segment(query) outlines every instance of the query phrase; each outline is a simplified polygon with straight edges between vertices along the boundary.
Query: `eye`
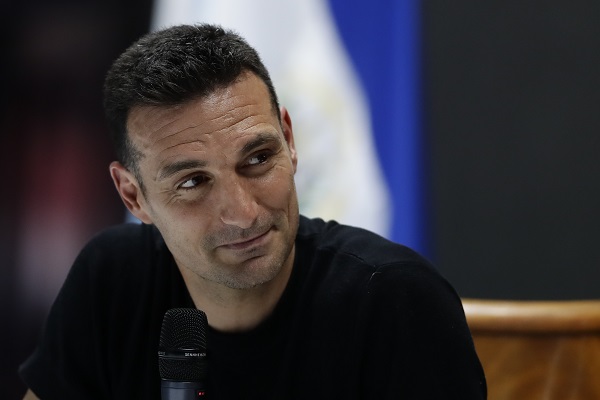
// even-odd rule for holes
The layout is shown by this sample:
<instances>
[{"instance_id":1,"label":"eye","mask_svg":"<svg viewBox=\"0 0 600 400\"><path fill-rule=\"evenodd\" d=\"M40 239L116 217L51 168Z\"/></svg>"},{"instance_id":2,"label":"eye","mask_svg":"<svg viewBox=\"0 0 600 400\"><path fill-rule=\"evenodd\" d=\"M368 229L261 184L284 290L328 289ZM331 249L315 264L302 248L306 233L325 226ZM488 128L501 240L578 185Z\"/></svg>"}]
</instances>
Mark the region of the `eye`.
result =
<instances>
[{"instance_id":1,"label":"eye","mask_svg":"<svg viewBox=\"0 0 600 400\"><path fill-rule=\"evenodd\" d=\"M266 153L260 153L249 158L247 162L247 165L251 165L249 166L264 164L270 158L270 154L265 152Z\"/></svg>"},{"instance_id":2,"label":"eye","mask_svg":"<svg viewBox=\"0 0 600 400\"><path fill-rule=\"evenodd\" d=\"M179 188L186 190L193 189L201 185L207 181L208 180L205 176L199 175L188 178L179 185Z\"/></svg>"}]
</instances>

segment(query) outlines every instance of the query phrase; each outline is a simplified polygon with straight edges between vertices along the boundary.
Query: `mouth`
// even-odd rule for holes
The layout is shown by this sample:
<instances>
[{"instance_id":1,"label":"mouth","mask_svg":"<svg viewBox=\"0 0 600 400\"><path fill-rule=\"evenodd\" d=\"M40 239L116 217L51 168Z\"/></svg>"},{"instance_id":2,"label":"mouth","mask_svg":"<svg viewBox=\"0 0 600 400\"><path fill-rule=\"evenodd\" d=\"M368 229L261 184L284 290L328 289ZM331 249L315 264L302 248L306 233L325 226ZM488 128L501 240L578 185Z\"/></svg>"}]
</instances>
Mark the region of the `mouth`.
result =
<instances>
[{"instance_id":1,"label":"mouth","mask_svg":"<svg viewBox=\"0 0 600 400\"><path fill-rule=\"evenodd\" d=\"M253 247L259 246L265 243L268 239L271 229L270 229L265 232L255 236L248 239L245 238L238 241L236 241L222 245L222 247L227 249L234 250L246 250Z\"/></svg>"}]
</instances>

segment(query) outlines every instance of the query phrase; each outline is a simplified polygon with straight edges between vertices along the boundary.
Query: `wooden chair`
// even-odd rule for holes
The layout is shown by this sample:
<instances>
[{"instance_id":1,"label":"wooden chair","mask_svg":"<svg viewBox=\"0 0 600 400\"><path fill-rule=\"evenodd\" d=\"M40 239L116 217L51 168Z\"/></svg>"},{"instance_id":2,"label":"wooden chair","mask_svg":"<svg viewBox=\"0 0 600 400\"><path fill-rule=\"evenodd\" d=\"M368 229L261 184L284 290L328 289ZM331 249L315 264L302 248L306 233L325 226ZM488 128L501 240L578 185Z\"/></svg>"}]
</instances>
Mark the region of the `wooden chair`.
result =
<instances>
[{"instance_id":1,"label":"wooden chair","mask_svg":"<svg viewBox=\"0 0 600 400\"><path fill-rule=\"evenodd\" d=\"M549 400L600 399L600 301L510 301L463 299L463 304L478 354L486 373L489 400Z\"/></svg>"}]
</instances>

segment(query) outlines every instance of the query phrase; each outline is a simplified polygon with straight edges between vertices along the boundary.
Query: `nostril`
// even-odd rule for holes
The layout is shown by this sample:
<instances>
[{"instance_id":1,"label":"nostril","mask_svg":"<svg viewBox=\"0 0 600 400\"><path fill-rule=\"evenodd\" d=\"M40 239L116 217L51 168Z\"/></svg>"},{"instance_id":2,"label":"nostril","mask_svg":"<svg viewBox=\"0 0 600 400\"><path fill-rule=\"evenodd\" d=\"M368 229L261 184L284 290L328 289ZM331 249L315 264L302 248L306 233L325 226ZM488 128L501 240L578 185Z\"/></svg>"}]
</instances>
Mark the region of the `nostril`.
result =
<instances>
[{"instance_id":1,"label":"nostril","mask_svg":"<svg viewBox=\"0 0 600 400\"><path fill-rule=\"evenodd\" d=\"M221 201L220 219L224 224L236 226L243 229L247 229L254 225L258 215L258 205L253 196L240 185L237 183L231 185L232 190L223 193Z\"/></svg>"}]
</instances>

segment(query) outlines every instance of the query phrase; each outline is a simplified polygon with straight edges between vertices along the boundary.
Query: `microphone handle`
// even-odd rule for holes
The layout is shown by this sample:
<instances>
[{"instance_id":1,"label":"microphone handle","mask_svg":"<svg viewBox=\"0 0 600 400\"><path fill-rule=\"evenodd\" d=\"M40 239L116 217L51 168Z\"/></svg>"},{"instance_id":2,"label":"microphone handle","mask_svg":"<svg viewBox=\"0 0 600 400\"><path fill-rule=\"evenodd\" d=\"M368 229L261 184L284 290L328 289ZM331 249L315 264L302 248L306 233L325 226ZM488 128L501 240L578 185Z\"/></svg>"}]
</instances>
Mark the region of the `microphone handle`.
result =
<instances>
[{"instance_id":1,"label":"microphone handle","mask_svg":"<svg viewBox=\"0 0 600 400\"><path fill-rule=\"evenodd\" d=\"M200 382L188 382L167 380L163 379L161 382L161 400L202 400L206 398L205 384Z\"/></svg>"}]
</instances>

